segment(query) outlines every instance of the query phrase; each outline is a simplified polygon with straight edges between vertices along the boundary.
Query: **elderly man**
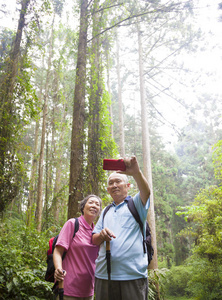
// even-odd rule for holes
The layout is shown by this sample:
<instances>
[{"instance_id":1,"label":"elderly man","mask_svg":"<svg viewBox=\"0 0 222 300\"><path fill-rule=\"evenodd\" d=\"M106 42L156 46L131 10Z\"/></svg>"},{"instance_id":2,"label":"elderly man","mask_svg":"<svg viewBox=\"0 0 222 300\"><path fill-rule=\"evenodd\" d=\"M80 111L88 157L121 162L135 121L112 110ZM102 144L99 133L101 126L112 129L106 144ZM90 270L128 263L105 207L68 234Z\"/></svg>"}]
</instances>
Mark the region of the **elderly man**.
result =
<instances>
[{"instance_id":1,"label":"elderly man","mask_svg":"<svg viewBox=\"0 0 222 300\"><path fill-rule=\"evenodd\" d=\"M144 225L144 235L145 233L145 224L150 201L149 203L150 190L147 182L139 167L136 157L124 158L126 170L113 173L109 176L107 190L113 200L112 206L103 218L103 211L97 223L93 232L93 243L100 246L99 254L96 263L96 270L95 274L96 280L95 286L96 300L147 300L148 291L147 270L148 263L147 256L143 249L143 238L138 224L129 210L127 204L129 198L128 193L130 186L126 175L133 176L138 186L139 192L133 199L135 206ZM111 295L108 295L108 279L106 261L106 242L110 241L111 257Z\"/></svg>"}]
</instances>

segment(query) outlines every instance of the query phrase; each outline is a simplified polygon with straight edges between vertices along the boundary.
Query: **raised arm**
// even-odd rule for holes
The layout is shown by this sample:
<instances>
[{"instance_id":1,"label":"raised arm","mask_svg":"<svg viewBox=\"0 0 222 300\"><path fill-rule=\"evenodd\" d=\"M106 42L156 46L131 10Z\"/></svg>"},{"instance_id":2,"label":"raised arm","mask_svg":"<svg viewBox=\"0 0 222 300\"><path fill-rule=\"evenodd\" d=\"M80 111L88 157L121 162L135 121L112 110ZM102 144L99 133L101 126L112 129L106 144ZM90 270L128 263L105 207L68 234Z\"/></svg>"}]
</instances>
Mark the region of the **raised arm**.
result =
<instances>
[{"instance_id":1,"label":"raised arm","mask_svg":"<svg viewBox=\"0 0 222 300\"><path fill-rule=\"evenodd\" d=\"M144 207L150 195L150 189L147 181L145 177L142 173L139 167L137 159L135 156L130 157L132 158L124 158L125 166L126 164L126 169L123 173L123 171L118 171L118 173L127 174L125 175L133 176L138 186L140 192L140 196Z\"/></svg>"}]
</instances>

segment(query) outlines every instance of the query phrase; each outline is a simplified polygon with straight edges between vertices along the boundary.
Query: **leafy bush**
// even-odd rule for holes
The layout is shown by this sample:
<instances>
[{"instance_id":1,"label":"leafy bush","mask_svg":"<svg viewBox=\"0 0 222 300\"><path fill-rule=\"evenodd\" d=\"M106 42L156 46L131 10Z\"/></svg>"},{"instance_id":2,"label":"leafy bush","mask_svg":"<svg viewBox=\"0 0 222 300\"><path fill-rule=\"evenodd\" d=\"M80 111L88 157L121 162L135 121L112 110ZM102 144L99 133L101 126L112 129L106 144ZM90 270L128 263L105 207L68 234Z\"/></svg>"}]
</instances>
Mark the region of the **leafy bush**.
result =
<instances>
[{"instance_id":1,"label":"leafy bush","mask_svg":"<svg viewBox=\"0 0 222 300\"><path fill-rule=\"evenodd\" d=\"M170 269L170 271L166 274L165 279L165 285L166 293L173 296L186 296L188 293L187 287L188 285L188 281L190 280L191 274L191 267L185 266L175 266Z\"/></svg>"},{"instance_id":2,"label":"leafy bush","mask_svg":"<svg viewBox=\"0 0 222 300\"><path fill-rule=\"evenodd\" d=\"M178 266L174 267L166 274L165 279L166 281L165 286L167 295L179 297L186 296L193 297L199 300L222 300L222 266L221 261L217 260L211 261L205 258L201 258L195 254L189 258L186 262L186 266Z\"/></svg>"},{"instance_id":3,"label":"leafy bush","mask_svg":"<svg viewBox=\"0 0 222 300\"><path fill-rule=\"evenodd\" d=\"M166 278L166 274L169 270L165 268L161 269L153 270L148 270L149 288L148 300L153 300L157 299L157 292L158 294L157 288L158 286L159 291L160 299L165 299L164 297L165 293L164 284Z\"/></svg>"},{"instance_id":4,"label":"leafy bush","mask_svg":"<svg viewBox=\"0 0 222 300\"><path fill-rule=\"evenodd\" d=\"M191 206L182 208L183 212L177 214L183 214L190 225L187 230L181 233L193 236L195 242L192 249L193 254L187 261L190 266L190 277L188 281L186 280L187 287L183 290L188 291L197 299L202 300L217 300L222 299L222 218L221 214L222 206L222 188L220 184L219 186L210 186L206 189L200 190ZM221 147L222 141L220 141L215 145L214 156L215 175L217 179L221 180L222 168L222 152ZM176 278L177 275L173 275L172 278ZM172 291L173 287L170 287L169 291ZM184 277L186 276L184 272Z\"/></svg>"},{"instance_id":5,"label":"leafy bush","mask_svg":"<svg viewBox=\"0 0 222 300\"><path fill-rule=\"evenodd\" d=\"M46 254L49 236L47 236L48 232L42 233L37 232L35 228L30 228L26 226L24 221L20 219L13 217L3 220L0 226L0 299L30 299L52 299L52 294L51 290L52 284L48 283L44 280L44 275L46 268Z\"/></svg>"},{"instance_id":6,"label":"leafy bush","mask_svg":"<svg viewBox=\"0 0 222 300\"><path fill-rule=\"evenodd\" d=\"M206 300L218 300L222 299L222 263L221 259L217 260L210 261L205 258L201 258L194 254L189 260L192 266L192 273L189 281L188 282L188 286L187 290L197 299Z\"/></svg>"}]
</instances>

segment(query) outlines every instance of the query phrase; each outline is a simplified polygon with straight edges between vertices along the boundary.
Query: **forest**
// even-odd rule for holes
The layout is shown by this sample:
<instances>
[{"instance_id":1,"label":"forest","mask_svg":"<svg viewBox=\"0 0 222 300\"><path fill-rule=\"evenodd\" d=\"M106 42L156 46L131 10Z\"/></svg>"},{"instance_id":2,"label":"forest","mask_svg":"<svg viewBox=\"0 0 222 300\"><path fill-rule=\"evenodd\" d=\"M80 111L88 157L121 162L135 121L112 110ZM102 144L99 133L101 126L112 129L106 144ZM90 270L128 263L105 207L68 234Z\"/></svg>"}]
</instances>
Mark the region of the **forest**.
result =
<instances>
[{"instance_id":1,"label":"forest","mask_svg":"<svg viewBox=\"0 0 222 300\"><path fill-rule=\"evenodd\" d=\"M136 156L143 174L148 179L151 191L151 204L148 215L148 221L151 227L154 256L149 268L149 299L222 300L222 111L221 92L218 85L220 78L212 70L211 55L217 50L221 52L221 43L210 44L215 33L204 30L211 25L198 21L204 12L209 17L213 7L215 14L211 19L222 29L222 2L202 0L40 0L13 0L0 3L0 227L0 299L53 299L52 284L44 280L49 239L58 233L67 219L79 216L78 204L87 194L95 194L101 197L104 208L111 200L106 189L108 172L103 170L103 159ZM131 178L132 187L130 193L134 196L138 189ZM209 69L204 70L203 61L209 61Z\"/></svg>"}]
</instances>

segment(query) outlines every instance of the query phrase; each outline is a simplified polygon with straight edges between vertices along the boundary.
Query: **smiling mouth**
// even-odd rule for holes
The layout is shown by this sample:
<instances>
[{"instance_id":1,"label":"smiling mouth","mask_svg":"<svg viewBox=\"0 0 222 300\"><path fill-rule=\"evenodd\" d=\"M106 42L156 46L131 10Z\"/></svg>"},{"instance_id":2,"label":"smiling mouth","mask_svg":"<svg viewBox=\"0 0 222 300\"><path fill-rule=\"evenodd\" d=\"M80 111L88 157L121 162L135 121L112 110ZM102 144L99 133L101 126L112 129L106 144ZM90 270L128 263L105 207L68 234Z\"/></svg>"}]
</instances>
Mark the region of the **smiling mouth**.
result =
<instances>
[{"instance_id":1,"label":"smiling mouth","mask_svg":"<svg viewBox=\"0 0 222 300\"><path fill-rule=\"evenodd\" d=\"M116 189L112 191L114 192L112 193L118 192L120 190Z\"/></svg>"}]
</instances>

